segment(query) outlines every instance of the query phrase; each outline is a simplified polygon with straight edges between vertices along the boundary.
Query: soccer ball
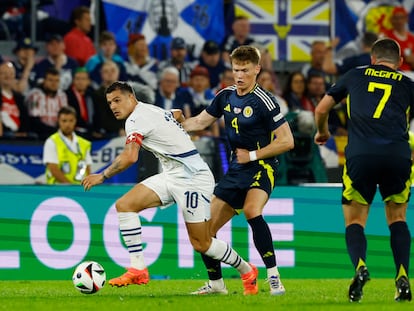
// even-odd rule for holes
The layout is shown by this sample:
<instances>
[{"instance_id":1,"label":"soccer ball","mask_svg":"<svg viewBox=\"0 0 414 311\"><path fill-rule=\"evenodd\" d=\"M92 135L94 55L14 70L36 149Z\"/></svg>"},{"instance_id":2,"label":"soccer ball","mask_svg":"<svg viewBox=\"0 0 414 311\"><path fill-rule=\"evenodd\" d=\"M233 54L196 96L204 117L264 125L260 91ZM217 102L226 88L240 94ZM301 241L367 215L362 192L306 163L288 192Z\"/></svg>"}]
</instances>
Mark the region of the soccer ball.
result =
<instances>
[{"instance_id":1,"label":"soccer ball","mask_svg":"<svg viewBox=\"0 0 414 311\"><path fill-rule=\"evenodd\" d=\"M75 270L72 277L73 283L76 289L85 294L91 294L95 293L101 289L104 285L106 281L106 274L104 269L99 263L92 261L85 261L78 265Z\"/></svg>"}]
</instances>

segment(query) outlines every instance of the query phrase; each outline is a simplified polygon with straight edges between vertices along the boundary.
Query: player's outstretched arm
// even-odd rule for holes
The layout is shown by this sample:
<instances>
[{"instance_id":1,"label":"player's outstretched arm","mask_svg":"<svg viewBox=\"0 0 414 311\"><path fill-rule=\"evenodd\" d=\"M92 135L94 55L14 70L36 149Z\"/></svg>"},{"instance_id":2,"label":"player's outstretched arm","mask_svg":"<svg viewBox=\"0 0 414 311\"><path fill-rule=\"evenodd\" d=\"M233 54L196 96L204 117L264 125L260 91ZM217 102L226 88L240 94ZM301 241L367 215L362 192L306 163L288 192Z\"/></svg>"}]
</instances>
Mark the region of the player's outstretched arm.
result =
<instances>
[{"instance_id":1,"label":"player's outstretched arm","mask_svg":"<svg viewBox=\"0 0 414 311\"><path fill-rule=\"evenodd\" d=\"M201 113L194 117L188 118L183 122L182 123L183 128L188 132L198 131L203 130L209 126L218 119L214 117L204 110Z\"/></svg>"},{"instance_id":2,"label":"player's outstretched arm","mask_svg":"<svg viewBox=\"0 0 414 311\"><path fill-rule=\"evenodd\" d=\"M94 186L103 183L106 179L111 177L123 171L129 167L137 161L140 149L140 145L136 142L127 143L124 149L121 154L118 155L108 168L99 174L92 174L87 176L83 179L81 184L83 185L85 191L90 190Z\"/></svg>"}]
</instances>

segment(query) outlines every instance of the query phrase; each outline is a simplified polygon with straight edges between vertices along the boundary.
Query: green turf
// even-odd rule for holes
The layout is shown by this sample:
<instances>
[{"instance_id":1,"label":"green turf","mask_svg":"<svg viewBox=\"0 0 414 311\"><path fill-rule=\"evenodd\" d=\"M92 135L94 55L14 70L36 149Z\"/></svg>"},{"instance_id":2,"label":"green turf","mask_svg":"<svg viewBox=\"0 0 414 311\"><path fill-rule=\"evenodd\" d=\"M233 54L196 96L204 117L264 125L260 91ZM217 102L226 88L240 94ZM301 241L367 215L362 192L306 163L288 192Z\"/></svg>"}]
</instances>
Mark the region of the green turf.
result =
<instances>
[{"instance_id":1,"label":"green turf","mask_svg":"<svg viewBox=\"0 0 414 311\"><path fill-rule=\"evenodd\" d=\"M359 303L349 303L346 296L349 280L341 279L285 279L284 284L287 291L284 296L270 296L267 290L269 286L260 279L259 283L260 293L255 296L243 296L240 280L225 280L230 294L226 296L193 296L186 294L203 284L198 280L152 280L149 284L140 286L132 286L125 288L112 288L107 285L98 293L91 295L80 294L73 286L71 281L0 281L0 310L40 310L44 311L77 310L117 311L122 310L188 310L193 311L200 310L225 311L260 310L376 310L414 310L414 302L397 303L393 300L394 290L393 279L374 279L365 286L363 301Z\"/></svg>"}]
</instances>

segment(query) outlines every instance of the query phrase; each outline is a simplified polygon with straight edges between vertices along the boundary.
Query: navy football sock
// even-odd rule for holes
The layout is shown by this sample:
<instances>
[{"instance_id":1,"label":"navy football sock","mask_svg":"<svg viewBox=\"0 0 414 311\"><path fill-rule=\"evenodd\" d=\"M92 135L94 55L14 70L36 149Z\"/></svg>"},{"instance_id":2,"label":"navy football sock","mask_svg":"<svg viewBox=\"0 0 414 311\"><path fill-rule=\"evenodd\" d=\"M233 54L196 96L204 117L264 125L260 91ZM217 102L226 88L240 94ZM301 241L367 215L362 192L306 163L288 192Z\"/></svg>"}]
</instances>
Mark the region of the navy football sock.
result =
<instances>
[{"instance_id":1,"label":"navy football sock","mask_svg":"<svg viewBox=\"0 0 414 311\"><path fill-rule=\"evenodd\" d=\"M218 260L212 258L204 254L201 254L201 256L205 266L206 266L209 279L210 280L217 280L222 278L221 262Z\"/></svg>"},{"instance_id":2,"label":"navy football sock","mask_svg":"<svg viewBox=\"0 0 414 311\"><path fill-rule=\"evenodd\" d=\"M267 269L268 268L272 268L276 266L276 260L273 243L272 236L268 225L264 219L262 215L261 215L254 218L247 220L251 228L253 236L254 243Z\"/></svg>"},{"instance_id":3,"label":"navy football sock","mask_svg":"<svg viewBox=\"0 0 414 311\"><path fill-rule=\"evenodd\" d=\"M357 224L352 224L348 226L347 225L345 234L347 249L351 260L356 270L361 259L365 264L366 258L367 242L366 237L364 233L364 229L361 225Z\"/></svg>"},{"instance_id":4,"label":"navy football sock","mask_svg":"<svg viewBox=\"0 0 414 311\"><path fill-rule=\"evenodd\" d=\"M406 222L402 221L398 221L393 223L389 226L390 234L390 243L393 254L396 270L397 278L401 271L400 268L403 267L405 271L401 274L408 273L409 269L410 248L411 242L411 238L409 230Z\"/></svg>"}]
</instances>

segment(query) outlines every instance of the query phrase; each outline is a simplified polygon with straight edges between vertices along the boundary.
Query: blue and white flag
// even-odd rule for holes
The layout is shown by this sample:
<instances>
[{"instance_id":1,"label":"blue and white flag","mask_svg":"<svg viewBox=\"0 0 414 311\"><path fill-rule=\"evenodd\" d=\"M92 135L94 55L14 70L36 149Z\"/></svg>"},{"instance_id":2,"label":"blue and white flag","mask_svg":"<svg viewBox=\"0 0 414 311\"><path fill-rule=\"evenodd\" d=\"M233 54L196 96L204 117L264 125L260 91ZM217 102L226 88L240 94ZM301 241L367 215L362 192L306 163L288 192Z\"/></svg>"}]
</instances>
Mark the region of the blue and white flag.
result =
<instances>
[{"instance_id":1,"label":"blue and white flag","mask_svg":"<svg viewBox=\"0 0 414 311\"><path fill-rule=\"evenodd\" d=\"M115 34L122 56L126 58L128 37L130 34L139 33L145 35L147 43L150 48L151 56L155 57L160 60L166 59L169 55L170 45L172 38L177 37L182 37L186 42L189 52L198 55L205 40L213 40L220 44L223 40L225 31L224 26L224 19L223 0L182 0L178 1L172 0L145 0L135 1L113 0L103 0L108 30Z\"/></svg>"},{"instance_id":2,"label":"blue and white flag","mask_svg":"<svg viewBox=\"0 0 414 311\"><path fill-rule=\"evenodd\" d=\"M280 0L276 1L260 0L235 0L236 15L240 15L247 16L251 25L251 33L257 41L262 43L271 54L274 60L291 61L308 61L310 58L310 47L313 41L317 40L328 41L330 34L330 2L322 0Z\"/></svg>"}]
</instances>

